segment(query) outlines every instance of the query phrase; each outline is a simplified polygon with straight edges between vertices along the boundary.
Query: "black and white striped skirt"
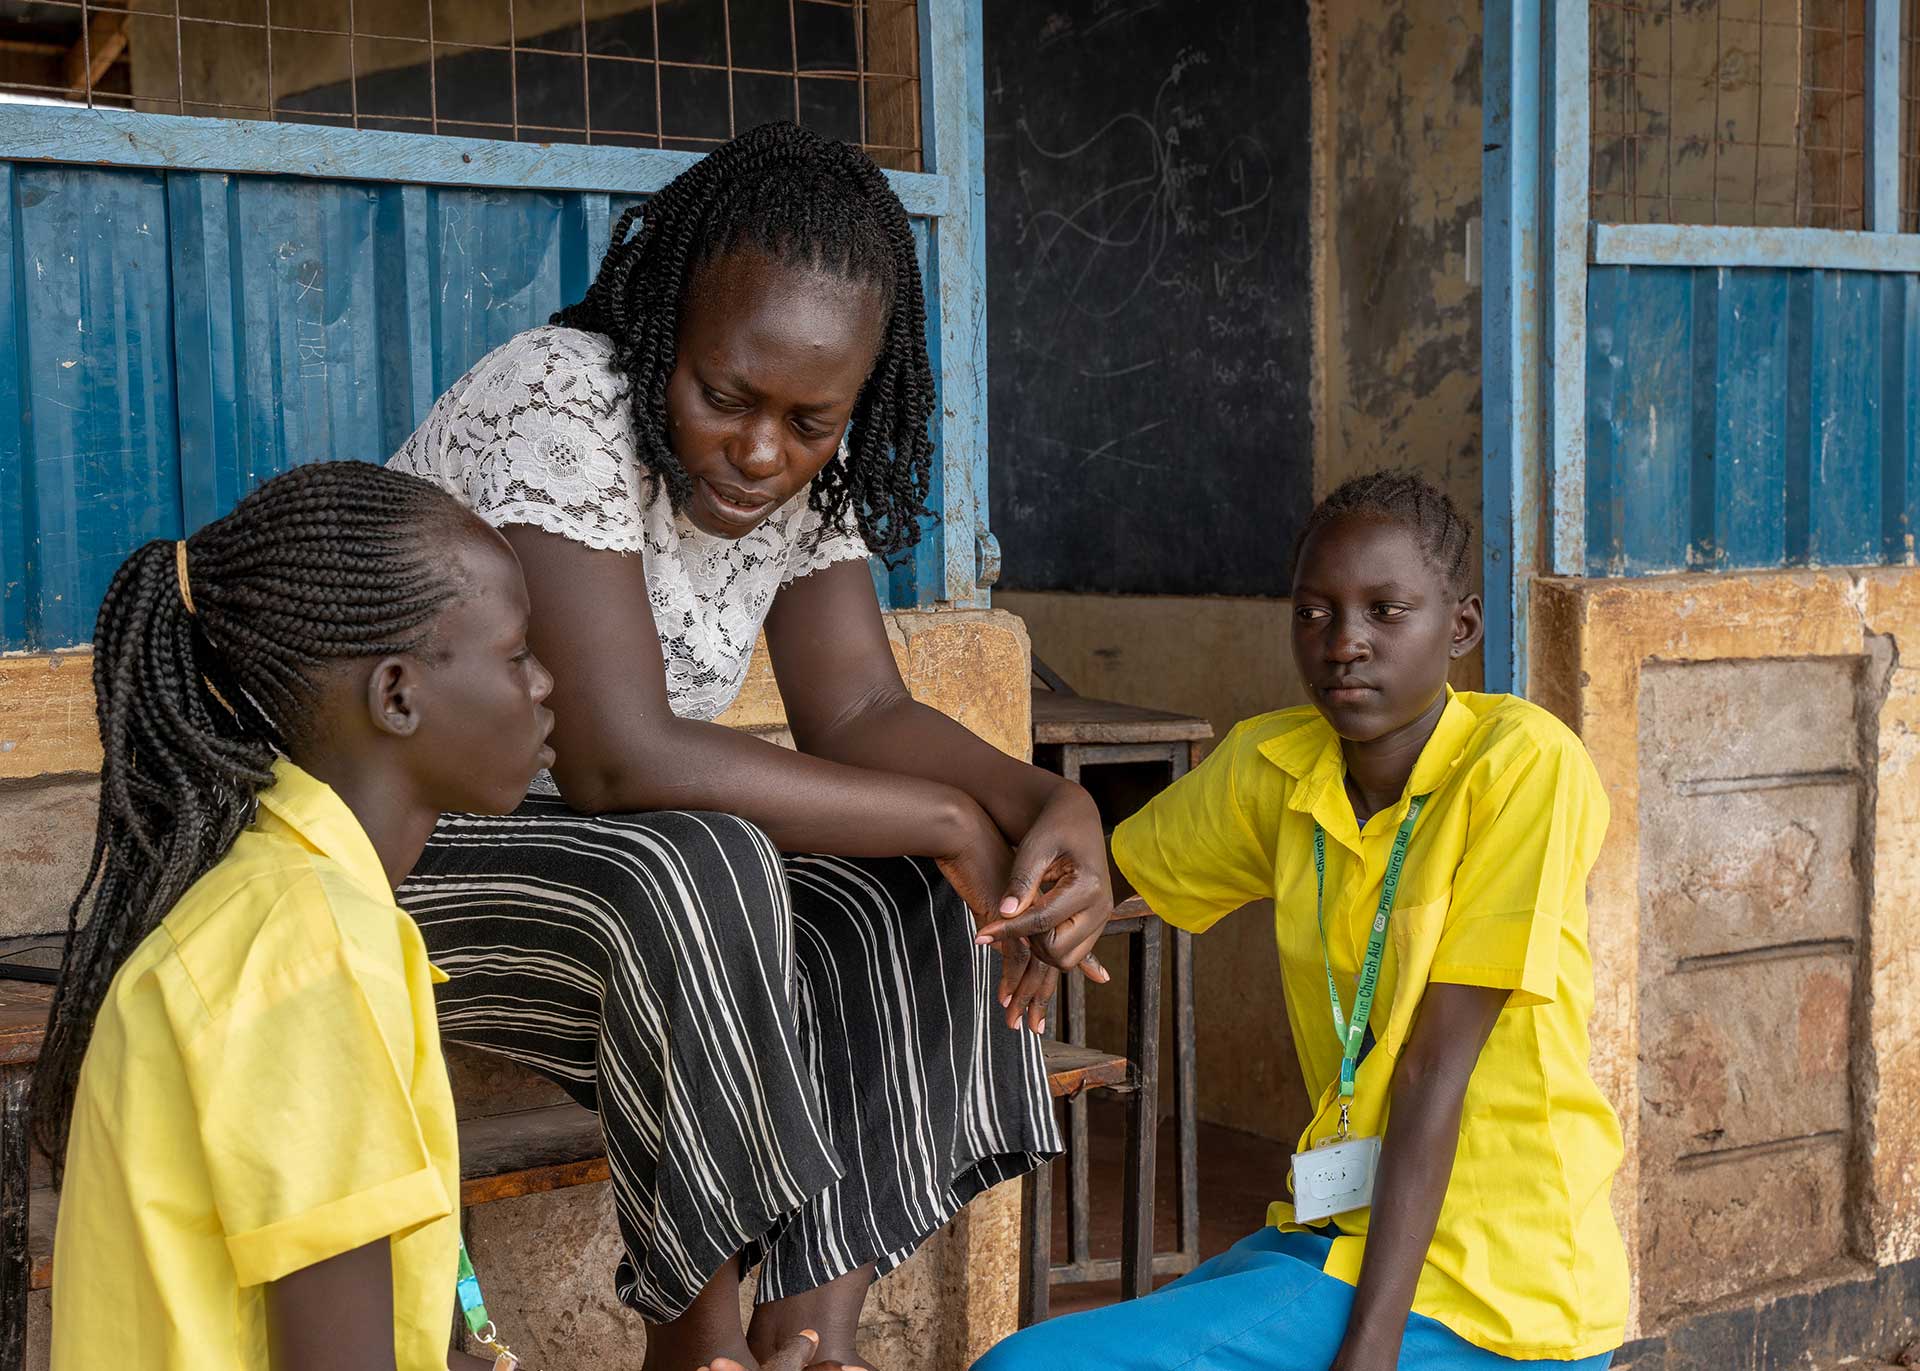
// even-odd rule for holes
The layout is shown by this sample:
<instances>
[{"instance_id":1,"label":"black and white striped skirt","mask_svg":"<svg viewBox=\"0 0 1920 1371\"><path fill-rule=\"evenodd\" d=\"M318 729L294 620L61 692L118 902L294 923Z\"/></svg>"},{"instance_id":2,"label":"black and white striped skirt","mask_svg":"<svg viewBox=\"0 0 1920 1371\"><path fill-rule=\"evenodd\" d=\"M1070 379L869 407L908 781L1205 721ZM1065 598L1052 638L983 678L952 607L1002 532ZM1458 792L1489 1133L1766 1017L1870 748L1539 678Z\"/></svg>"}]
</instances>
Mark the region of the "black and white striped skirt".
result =
<instances>
[{"instance_id":1,"label":"black and white striped skirt","mask_svg":"<svg viewBox=\"0 0 1920 1371\"><path fill-rule=\"evenodd\" d=\"M439 989L443 1038L502 1053L548 1076L602 1117L625 1256L615 1277L619 1297L655 1323L677 1317L730 1256L761 1265L761 1301L803 1292L869 1263L890 1271L979 1191L1028 1171L1060 1149L1037 1038L1005 1028L997 1002L998 954L972 945L972 917L930 861L780 855L757 827L728 815L675 812L584 817L537 793L510 817L446 816L399 896L450 982Z\"/></svg>"}]
</instances>

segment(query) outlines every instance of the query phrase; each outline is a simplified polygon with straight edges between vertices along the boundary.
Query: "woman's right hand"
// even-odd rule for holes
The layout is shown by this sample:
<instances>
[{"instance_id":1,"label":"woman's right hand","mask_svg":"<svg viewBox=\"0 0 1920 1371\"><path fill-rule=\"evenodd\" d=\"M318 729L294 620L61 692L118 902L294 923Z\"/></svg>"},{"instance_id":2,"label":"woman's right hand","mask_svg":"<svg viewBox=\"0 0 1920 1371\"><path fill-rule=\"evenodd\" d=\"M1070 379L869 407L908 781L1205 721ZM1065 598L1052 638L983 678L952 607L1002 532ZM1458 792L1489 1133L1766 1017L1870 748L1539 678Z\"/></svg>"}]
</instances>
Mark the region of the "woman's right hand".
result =
<instances>
[{"instance_id":1,"label":"woman's right hand","mask_svg":"<svg viewBox=\"0 0 1920 1371\"><path fill-rule=\"evenodd\" d=\"M990 816L970 797L956 790L953 810L946 820L950 836L939 845L947 850L934 858L939 869L967 905L978 925L993 919L1008 884L1014 854ZM1009 937L994 940L1003 960L997 996L1009 1030L1025 1025L1036 1033L1043 1030L1049 1006L1058 987L1060 972L1036 955L1027 938Z\"/></svg>"}]
</instances>

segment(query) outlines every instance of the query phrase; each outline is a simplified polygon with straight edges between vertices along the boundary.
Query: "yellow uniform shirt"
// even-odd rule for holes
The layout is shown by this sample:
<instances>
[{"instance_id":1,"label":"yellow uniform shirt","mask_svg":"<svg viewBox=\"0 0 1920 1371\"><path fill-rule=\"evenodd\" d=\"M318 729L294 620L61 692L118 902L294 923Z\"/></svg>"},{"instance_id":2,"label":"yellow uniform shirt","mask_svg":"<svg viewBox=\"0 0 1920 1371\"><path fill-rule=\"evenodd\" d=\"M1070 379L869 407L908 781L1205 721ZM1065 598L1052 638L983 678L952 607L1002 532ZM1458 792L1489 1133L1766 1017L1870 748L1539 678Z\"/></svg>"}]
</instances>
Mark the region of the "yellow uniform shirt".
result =
<instances>
[{"instance_id":1,"label":"yellow uniform shirt","mask_svg":"<svg viewBox=\"0 0 1920 1371\"><path fill-rule=\"evenodd\" d=\"M137 948L112 981L80 1074L55 1240L53 1371L266 1371L265 1283L388 1235L392 1240L396 1363L400 1371L445 1371L457 1260L457 1135L430 985L437 980L416 925L397 906L371 841L331 788L283 762L253 824Z\"/></svg>"},{"instance_id":2,"label":"yellow uniform shirt","mask_svg":"<svg viewBox=\"0 0 1920 1371\"><path fill-rule=\"evenodd\" d=\"M1255 898L1273 897L1285 1002L1300 1066L1317 1111L1299 1146L1329 1136L1337 1119L1339 1061L1315 916L1314 821L1326 829L1326 935L1344 1006L1351 1007L1394 836L1414 794L1431 794L1408 848L1371 1020L1378 1044L1359 1065L1351 1123L1360 1135L1384 1134L1391 1076L1426 986L1434 980L1512 990L1469 1083L1454 1170L1412 1307L1477 1345L1510 1358L1581 1359L1622 1343L1629 1290L1625 1254L1608 1199L1623 1152L1619 1123L1588 1072L1592 971L1586 936L1585 882L1604 836L1608 805L1591 761L1575 736L1546 711L1512 696L1452 694L1399 803L1356 828L1338 737L1313 708L1285 710L1241 723L1206 762L1119 827L1112 846L1120 868L1163 919L1196 933ZM1352 1284L1359 1275L1369 1217L1365 1210L1341 1215L1326 1272ZM1268 1212L1271 1225L1290 1226L1293 1206L1280 1200Z\"/></svg>"}]
</instances>

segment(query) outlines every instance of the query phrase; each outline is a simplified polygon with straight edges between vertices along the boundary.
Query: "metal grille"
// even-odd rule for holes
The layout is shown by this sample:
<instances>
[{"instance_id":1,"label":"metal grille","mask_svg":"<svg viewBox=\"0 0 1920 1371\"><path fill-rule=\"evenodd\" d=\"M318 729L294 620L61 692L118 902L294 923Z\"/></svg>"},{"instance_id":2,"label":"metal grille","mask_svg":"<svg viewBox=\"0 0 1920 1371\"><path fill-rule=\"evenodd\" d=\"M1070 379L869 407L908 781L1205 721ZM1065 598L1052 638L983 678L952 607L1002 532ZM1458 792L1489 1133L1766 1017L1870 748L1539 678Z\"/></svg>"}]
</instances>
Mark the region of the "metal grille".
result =
<instances>
[{"instance_id":1,"label":"metal grille","mask_svg":"<svg viewBox=\"0 0 1920 1371\"><path fill-rule=\"evenodd\" d=\"M1864 228L1866 0L1594 0L1591 6L1592 214L1597 221L1855 229Z\"/></svg>"},{"instance_id":2,"label":"metal grille","mask_svg":"<svg viewBox=\"0 0 1920 1371\"><path fill-rule=\"evenodd\" d=\"M921 170L919 24L914 0L104 0L0 0L0 95L142 111L513 140L705 150L758 123L785 118L866 148L883 167Z\"/></svg>"}]
</instances>

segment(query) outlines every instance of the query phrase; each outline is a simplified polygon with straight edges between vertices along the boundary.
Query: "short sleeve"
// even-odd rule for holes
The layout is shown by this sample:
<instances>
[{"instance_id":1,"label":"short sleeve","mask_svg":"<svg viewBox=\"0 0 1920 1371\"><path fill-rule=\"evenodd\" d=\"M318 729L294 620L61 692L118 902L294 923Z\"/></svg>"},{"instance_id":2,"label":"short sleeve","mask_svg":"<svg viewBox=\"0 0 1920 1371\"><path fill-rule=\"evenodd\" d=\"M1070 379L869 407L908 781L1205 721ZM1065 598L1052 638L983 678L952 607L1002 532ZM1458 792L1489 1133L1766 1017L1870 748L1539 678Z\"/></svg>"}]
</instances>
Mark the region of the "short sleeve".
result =
<instances>
[{"instance_id":1,"label":"short sleeve","mask_svg":"<svg viewBox=\"0 0 1920 1371\"><path fill-rule=\"evenodd\" d=\"M241 1286L262 1284L379 1239L404 1233L452 1212L451 1200L424 1137L408 1086L415 1057L409 992L401 968L367 968L344 946L295 966L276 966L259 973L216 1024L200 1034L187 1056L215 1208Z\"/></svg>"},{"instance_id":2,"label":"short sleeve","mask_svg":"<svg viewBox=\"0 0 1920 1371\"><path fill-rule=\"evenodd\" d=\"M1473 801L1478 812L1471 817L1469 842L1455 874L1449 906L1429 980L1512 990L1511 1005L1549 1004L1557 997L1560 945L1568 912L1583 907L1585 882L1598 853L1607 820L1607 803L1596 770L1580 742L1570 736L1544 739L1530 754L1512 759Z\"/></svg>"},{"instance_id":3,"label":"short sleeve","mask_svg":"<svg viewBox=\"0 0 1920 1371\"><path fill-rule=\"evenodd\" d=\"M785 585L840 562L869 559L870 552L859 531L855 511L850 507L836 522L830 523L809 504L810 490L794 500L798 511L789 526L788 558L780 584Z\"/></svg>"},{"instance_id":4,"label":"short sleeve","mask_svg":"<svg viewBox=\"0 0 1920 1371\"><path fill-rule=\"evenodd\" d=\"M1238 725L1208 759L1118 826L1111 845L1117 866L1150 907L1166 922L1192 932L1203 932L1221 918L1253 900L1273 895L1273 855L1284 784L1283 774L1258 752L1255 720Z\"/></svg>"},{"instance_id":5,"label":"short sleeve","mask_svg":"<svg viewBox=\"0 0 1920 1371\"><path fill-rule=\"evenodd\" d=\"M626 379L612 369L610 343L600 335L552 327L524 332L487 356L447 392L389 465L436 482L462 498L491 525L529 524L596 549L641 552L646 504L659 494L639 472Z\"/></svg>"}]
</instances>

